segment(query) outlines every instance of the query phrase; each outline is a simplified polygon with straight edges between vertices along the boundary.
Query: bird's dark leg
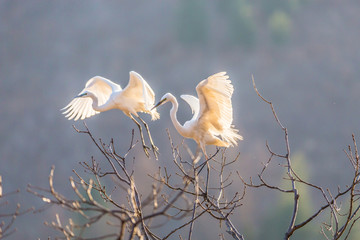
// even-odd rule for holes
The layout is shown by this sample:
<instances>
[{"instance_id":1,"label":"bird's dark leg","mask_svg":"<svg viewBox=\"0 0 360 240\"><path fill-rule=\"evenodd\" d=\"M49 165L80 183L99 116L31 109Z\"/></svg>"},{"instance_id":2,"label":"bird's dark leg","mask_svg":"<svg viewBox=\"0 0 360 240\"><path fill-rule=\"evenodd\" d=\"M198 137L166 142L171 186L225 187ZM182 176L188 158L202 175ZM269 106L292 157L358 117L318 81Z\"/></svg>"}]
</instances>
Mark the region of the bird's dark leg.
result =
<instances>
[{"instance_id":1,"label":"bird's dark leg","mask_svg":"<svg viewBox=\"0 0 360 240\"><path fill-rule=\"evenodd\" d=\"M208 193L208 189L210 174L210 166L207 156L204 158L206 158L207 170L207 174L206 183L205 192L207 196Z\"/></svg>"},{"instance_id":2,"label":"bird's dark leg","mask_svg":"<svg viewBox=\"0 0 360 240\"><path fill-rule=\"evenodd\" d=\"M135 122L139 129L140 133L140 135L144 151L147 157L149 158L150 155L148 151L149 147L145 145L145 143L144 139L141 125L137 122L135 118L130 114L130 118Z\"/></svg>"},{"instance_id":3,"label":"bird's dark leg","mask_svg":"<svg viewBox=\"0 0 360 240\"><path fill-rule=\"evenodd\" d=\"M209 159L206 153L206 149L204 144L200 144L200 148L201 148L204 154L207 167L207 175L206 180L205 191L206 197L208 194L208 189L210 174L210 167L208 159L209 161Z\"/></svg>"},{"instance_id":4,"label":"bird's dark leg","mask_svg":"<svg viewBox=\"0 0 360 240\"><path fill-rule=\"evenodd\" d=\"M149 130L148 124L142 119L143 118L138 117L141 122L142 122L146 129L148 134L149 138L152 148L153 152L155 156L156 160L158 160L158 158L157 154L159 153L158 150L159 150L158 147L157 148L153 142L151 134Z\"/></svg>"}]
</instances>

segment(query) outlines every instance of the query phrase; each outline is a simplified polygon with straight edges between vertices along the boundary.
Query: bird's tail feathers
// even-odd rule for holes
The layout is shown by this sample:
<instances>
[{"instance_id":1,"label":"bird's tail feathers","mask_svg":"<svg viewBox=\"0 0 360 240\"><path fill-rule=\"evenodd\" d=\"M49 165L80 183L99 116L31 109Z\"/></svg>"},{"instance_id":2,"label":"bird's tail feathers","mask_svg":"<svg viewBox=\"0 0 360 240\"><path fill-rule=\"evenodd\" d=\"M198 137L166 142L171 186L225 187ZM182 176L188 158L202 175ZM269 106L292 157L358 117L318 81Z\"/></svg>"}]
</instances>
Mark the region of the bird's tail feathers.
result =
<instances>
[{"instance_id":1,"label":"bird's tail feathers","mask_svg":"<svg viewBox=\"0 0 360 240\"><path fill-rule=\"evenodd\" d=\"M160 114L155 110L157 109L154 109L150 111L151 119L153 121L154 121L160 118Z\"/></svg>"},{"instance_id":2,"label":"bird's tail feathers","mask_svg":"<svg viewBox=\"0 0 360 240\"><path fill-rule=\"evenodd\" d=\"M234 128L231 125L231 127L224 131L221 135L221 137L224 141L228 142L230 146L237 146L237 141L239 140L243 140L243 138L242 136L238 134L238 130Z\"/></svg>"}]
</instances>

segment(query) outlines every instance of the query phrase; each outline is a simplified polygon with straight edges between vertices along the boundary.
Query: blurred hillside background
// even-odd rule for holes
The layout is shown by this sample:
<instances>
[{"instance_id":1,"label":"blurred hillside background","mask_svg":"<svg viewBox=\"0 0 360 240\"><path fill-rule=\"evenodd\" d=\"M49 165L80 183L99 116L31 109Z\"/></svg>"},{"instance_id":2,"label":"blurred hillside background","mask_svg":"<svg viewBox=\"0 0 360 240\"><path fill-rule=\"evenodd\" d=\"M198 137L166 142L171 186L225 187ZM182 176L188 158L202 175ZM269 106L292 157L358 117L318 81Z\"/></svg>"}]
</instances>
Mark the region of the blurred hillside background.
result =
<instances>
[{"instance_id":1,"label":"blurred hillside background","mask_svg":"<svg viewBox=\"0 0 360 240\"><path fill-rule=\"evenodd\" d=\"M10 198L14 203L19 202L23 208L43 206L43 202L26 192L27 183L46 188L51 165L55 165L55 187L64 194L72 192L68 179L73 174L71 169L82 170L77 162L89 160L91 156L99 157L99 153L87 136L76 133L72 127L73 122L64 118L60 111L83 87L87 80L96 75L104 76L125 87L131 70L137 71L150 83L159 100L164 93L171 92L177 97L183 93L196 95L195 88L199 81L216 72L227 71L235 88L233 97L234 123L244 137L237 147L227 151L228 159L241 152L237 170L245 177L255 177L268 157L265 145L266 139L274 151L284 152L283 134L274 121L269 107L258 98L252 87L251 77L253 73L259 91L273 103L283 124L288 127L293 160L297 169L310 181L333 190L347 184L350 166L343 151L350 142L352 132L360 140L360 53L360 1L354 0L214 0L140 1L136 0L110 1L39 1L1 0L0 8L0 175L2 175L4 192L20 189L20 193ZM243 205L232 218L241 233L248 239L281 239L290 217L287 210L292 198L267 190L249 189ZM170 148L165 128L169 128L176 144L182 140L173 127L169 115L170 104L160 108L161 119L150 123L150 116L142 116L149 124L155 142L161 153L159 161L147 159L139 146L135 154L139 182L148 181L147 173L156 171L157 167L169 164L171 159ZM108 141L113 137L120 151L125 151L129 145L133 122L119 111L113 110L85 120L95 137ZM63 210L52 208L36 214L30 213L18 218L15 224L19 231L8 239L45 239L56 234L42 223L54 220L54 213ZM323 203L320 195L304 188L302 192L300 216L306 216ZM219 239L217 226L210 229L205 217L201 224L195 225L195 239ZM295 239L320 239L320 220L296 234ZM191 111L185 102L179 100L180 108L178 117L181 123L191 118ZM268 177L275 183L283 181L276 168ZM239 180L234 186L234 191L241 191L242 185ZM356 230L350 239L359 239L360 231ZM191 148L195 149L194 141L185 140ZM81 129L84 125L79 121L74 124ZM140 139L136 128L136 139ZM211 153L215 148L209 147Z\"/></svg>"}]
</instances>

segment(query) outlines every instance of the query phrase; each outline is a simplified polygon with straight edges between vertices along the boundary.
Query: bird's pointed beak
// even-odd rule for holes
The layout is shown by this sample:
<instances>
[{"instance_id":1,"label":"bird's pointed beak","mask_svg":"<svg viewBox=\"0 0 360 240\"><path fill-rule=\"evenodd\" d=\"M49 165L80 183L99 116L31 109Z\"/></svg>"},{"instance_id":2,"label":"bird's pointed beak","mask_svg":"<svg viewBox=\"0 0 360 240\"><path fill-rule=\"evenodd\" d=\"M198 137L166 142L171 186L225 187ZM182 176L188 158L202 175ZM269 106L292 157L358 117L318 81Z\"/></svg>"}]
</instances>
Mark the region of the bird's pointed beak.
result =
<instances>
[{"instance_id":1,"label":"bird's pointed beak","mask_svg":"<svg viewBox=\"0 0 360 240\"><path fill-rule=\"evenodd\" d=\"M88 93L83 93L81 94L80 94L74 97L75 98L79 98L84 96Z\"/></svg>"},{"instance_id":2,"label":"bird's pointed beak","mask_svg":"<svg viewBox=\"0 0 360 240\"><path fill-rule=\"evenodd\" d=\"M150 110L152 110L163 104L166 100L166 98L165 98L161 100Z\"/></svg>"}]
</instances>

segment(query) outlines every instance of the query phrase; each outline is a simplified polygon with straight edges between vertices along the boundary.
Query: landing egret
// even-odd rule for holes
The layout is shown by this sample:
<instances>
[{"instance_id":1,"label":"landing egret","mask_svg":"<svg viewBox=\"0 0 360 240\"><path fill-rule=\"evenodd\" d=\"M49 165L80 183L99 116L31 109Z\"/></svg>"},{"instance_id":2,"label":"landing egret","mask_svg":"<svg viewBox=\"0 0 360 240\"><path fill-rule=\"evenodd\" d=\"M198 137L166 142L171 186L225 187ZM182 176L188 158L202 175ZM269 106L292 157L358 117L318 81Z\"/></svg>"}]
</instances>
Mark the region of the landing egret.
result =
<instances>
[{"instance_id":1,"label":"landing egret","mask_svg":"<svg viewBox=\"0 0 360 240\"><path fill-rule=\"evenodd\" d=\"M232 126L233 116L231 97L233 93L233 87L226 72L219 72L202 81L197 85L196 89L199 99L190 95L181 95L181 98L187 102L190 105L193 115L192 119L186 122L182 126L179 122L176 115L178 108L178 103L176 98L170 93L166 93L154 107L155 108L169 101L172 103L172 107L170 111L170 115L172 122L179 134L186 138L190 138L196 141L198 145L197 153L199 153L199 147L204 154L206 159L208 159L205 147L207 145L213 145L221 147L228 147L237 145L237 140L241 140L244 138L236 132L239 131ZM194 161L200 160L196 157Z\"/></svg>"},{"instance_id":2,"label":"landing egret","mask_svg":"<svg viewBox=\"0 0 360 240\"><path fill-rule=\"evenodd\" d=\"M148 133L152 148L156 158L158 149L154 144L147 124L143 119L139 117L138 112L144 112L151 115L151 120L155 120L159 118L159 115L156 109L152 109L155 101L155 95L148 83L144 80L142 76L134 71L131 71L128 85L123 89L117 84L101 76L96 76L87 81L85 87L67 106L63 108L63 114L67 114L65 117L71 120L77 121L79 119L83 120L101 112L102 112L112 109L117 109L122 110L125 115L129 117L135 122L139 129L142 142L145 153L149 158L148 148L145 143L140 123L132 116L136 116L144 125Z\"/></svg>"}]
</instances>

